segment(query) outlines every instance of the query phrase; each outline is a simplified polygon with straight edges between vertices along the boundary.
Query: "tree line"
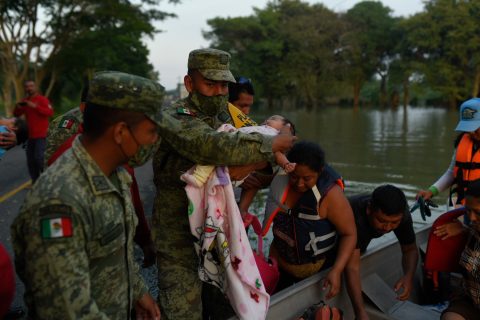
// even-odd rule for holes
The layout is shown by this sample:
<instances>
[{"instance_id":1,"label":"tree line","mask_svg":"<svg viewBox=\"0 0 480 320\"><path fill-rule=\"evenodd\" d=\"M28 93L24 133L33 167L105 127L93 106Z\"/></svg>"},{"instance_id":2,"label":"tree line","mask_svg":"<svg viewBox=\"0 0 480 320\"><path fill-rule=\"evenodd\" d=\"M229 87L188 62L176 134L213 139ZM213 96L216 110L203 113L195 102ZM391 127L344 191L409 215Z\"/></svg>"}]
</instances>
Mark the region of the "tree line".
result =
<instances>
[{"instance_id":1,"label":"tree line","mask_svg":"<svg viewBox=\"0 0 480 320\"><path fill-rule=\"evenodd\" d=\"M362 1L344 13L337 13L320 4L311 4L297 0L272 0L263 9L255 8L253 14L245 17L215 18L208 21L210 30L204 32L204 36L214 47L228 51L233 55L232 66L234 73L251 77L257 90L270 107L280 105L303 106L314 109L330 103L341 103L352 104L357 107L362 104L374 104L382 106L427 102L438 105L457 106L459 101L478 96L480 85L480 26L477 20L480 16L480 1L470 0L455 1L449 0L435 0L425 1L423 11L410 17L393 17L391 9L376 1Z\"/></svg>"},{"instance_id":2,"label":"tree line","mask_svg":"<svg viewBox=\"0 0 480 320\"><path fill-rule=\"evenodd\" d=\"M234 74L247 76L253 80L258 96L263 97L269 107L278 106L304 107L314 109L329 104L394 106L426 103L455 107L462 100L478 96L480 85L480 27L476 20L480 15L480 0L426 0L422 12L409 17L394 17L391 9L376 1L362 1L346 12L335 12L320 4L311 4L298 0L272 0L263 8L255 8L250 16L241 17L215 18L208 21L209 30L202 32L212 46L232 53L232 69ZM11 114L15 101L23 96L23 81L33 79L53 102L58 112L58 106L72 107L77 104L83 82L97 70L114 69L157 79L159 75L148 60L148 49L144 40L159 31L154 27L154 23L176 15L160 10L162 0L1 0L0 6L0 104L7 115ZM179 4L182 0L164 0Z\"/></svg>"}]
</instances>

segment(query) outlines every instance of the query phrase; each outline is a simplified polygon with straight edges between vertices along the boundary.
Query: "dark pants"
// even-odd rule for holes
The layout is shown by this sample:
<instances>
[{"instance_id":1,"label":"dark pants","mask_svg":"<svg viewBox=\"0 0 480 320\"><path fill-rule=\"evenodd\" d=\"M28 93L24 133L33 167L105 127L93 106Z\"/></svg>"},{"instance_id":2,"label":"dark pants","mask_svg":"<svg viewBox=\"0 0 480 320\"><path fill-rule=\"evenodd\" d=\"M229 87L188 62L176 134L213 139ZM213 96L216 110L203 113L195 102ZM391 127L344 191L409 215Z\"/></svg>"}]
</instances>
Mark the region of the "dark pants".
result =
<instances>
[{"instance_id":1,"label":"dark pants","mask_svg":"<svg viewBox=\"0 0 480 320\"><path fill-rule=\"evenodd\" d=\"M35 182L43 171L44 165L44 155L46 143L46 138L38 138L36 139L29 139L27 143L27 147L26 152L28 169L32 180L32 183Z\"/></svg>"}]
</instances>

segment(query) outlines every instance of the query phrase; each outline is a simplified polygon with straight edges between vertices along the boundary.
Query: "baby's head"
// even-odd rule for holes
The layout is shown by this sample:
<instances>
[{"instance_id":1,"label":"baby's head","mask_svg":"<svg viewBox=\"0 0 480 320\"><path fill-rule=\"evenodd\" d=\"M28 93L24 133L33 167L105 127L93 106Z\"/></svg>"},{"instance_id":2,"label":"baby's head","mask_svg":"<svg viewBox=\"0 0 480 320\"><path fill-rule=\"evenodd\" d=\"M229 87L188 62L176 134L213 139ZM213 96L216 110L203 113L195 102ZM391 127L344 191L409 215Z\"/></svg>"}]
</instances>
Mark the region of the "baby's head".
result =
<instances>
[{"instance_id":1,"label":"baby's head","mask_svg":"<svg viewBox=\"0 0 480 320\"><path fill-rule=\"evenodd\" d=\"M265 120L265 124L278 130L282 129L285 125L289 124L290 126L291 131L292 135L295 135L295 127L293 123L291 121L284 117L279 115L273 115Z\"/></svg>"}]
</instances>

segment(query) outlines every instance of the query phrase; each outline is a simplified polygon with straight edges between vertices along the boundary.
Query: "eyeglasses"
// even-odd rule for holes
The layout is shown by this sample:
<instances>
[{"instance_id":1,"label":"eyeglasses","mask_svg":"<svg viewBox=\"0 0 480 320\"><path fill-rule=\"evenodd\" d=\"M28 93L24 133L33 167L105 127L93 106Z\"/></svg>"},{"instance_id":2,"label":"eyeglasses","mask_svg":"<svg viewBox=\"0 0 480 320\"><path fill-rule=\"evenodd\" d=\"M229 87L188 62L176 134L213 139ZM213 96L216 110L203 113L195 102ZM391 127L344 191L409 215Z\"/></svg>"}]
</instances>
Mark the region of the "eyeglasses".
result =
<instances>
[{"instance_id":1,"label":"eyeglasses","mask_svg":"<svg viewBox=\"0 0 480 320\"><path fill-rule=\"evenodd\" d=\"M252 83L250 78L246 78L246 77L241 76L239 77L238 77L236 82L239 84L250 84Z\"/></svg>"}]
</instances>

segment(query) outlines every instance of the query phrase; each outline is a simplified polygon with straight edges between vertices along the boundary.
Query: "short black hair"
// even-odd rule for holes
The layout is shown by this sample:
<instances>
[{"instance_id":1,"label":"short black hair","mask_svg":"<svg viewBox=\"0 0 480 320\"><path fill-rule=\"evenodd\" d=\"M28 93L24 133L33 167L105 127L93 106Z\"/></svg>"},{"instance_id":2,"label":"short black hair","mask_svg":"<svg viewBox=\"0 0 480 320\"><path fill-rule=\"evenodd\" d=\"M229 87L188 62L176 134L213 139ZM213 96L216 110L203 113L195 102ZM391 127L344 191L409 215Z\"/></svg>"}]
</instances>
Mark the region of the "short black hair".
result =
<instances>
[{"instance_id":1,"label":"short black hair","mask_svg":"<svg viewBox=\"0 0 480 320\"><path fill-rule=\"evenodd\" d=\"M289 124L290 125L291 133L291 134L295 136L296 134L296 130L295 126L293 122L287 118L284 117L284 123L285 125Z\"/></svg>"},{"instance_id":2,"label":"short black hair","mask_svg":"<svg viewBox=\"0 0 480 320\"><path fill-rule=\"evenodd\" d=\"M480 179L469 182L467 185L467 188L465 192L465 196L469 196L477 198L480 198Z\"/></svg>"},{"instance_id":3,"label":"short black hair","mask_svg":"<svg viewBox=\"0 0 480 320\"><path fill-rule=\"evenodd\" d=\"M15 132L16 136L17 144L18 145L22 144L28 140L28 128L27 124L25 120L21 118L15 118L15 124L14 124L16 128Z\"/></svg>"},{"instance_id":4,"label":"short black hair","mask_svg":"<svg viewBox=\"0 0 480 320\"><path fill-rule=\"evenodd\" d=\"M373 191L370 202L370 209L374 212L380 210L386 215L389 216L403 214L408 211L408 204L405 195L402 190L390 184L386 184L378 187Z\"/></svg>"},{"instance_id":5,"label":"short black hair","mask_svg":"<svg viewBox=\"0 0 480 320\"><path fill-rule=\"evenodd\" d=\"M146 118L145 115L139 112L108 107L88 102L87 101L83 117L83 124L84 134L93 139L96 139L103 135L109 127L119 122L125 122L129 127L133 128L143 120Z\"/></svg>"},{"instance_id":6,"label":"short black hair","mask_svg":"<svg viewBox=\"0 0 480 320\"><path fill-rule=\"evenodd\" d=\"M233 102L239 99L239 94L244 93L254 96L255 95L253 85L250 79L241 76L235 78L236 82L237 83L229 82L228 87L229 85L229 102Z\"/></svg>"},{"instance_id":7,"label":"short black hair","mask_svg":"<svg viewBox=\"0 0 480 320\"><path fill-rule=\"evenodd\" d=\"M287 153L287 158L291 163L295 163L298 165L305 165L315 172L321 172L325 164L325 154L322 148L316 143L309 141L301 141L294 144L291 150Z\"/></svg>"}]
</instances>

